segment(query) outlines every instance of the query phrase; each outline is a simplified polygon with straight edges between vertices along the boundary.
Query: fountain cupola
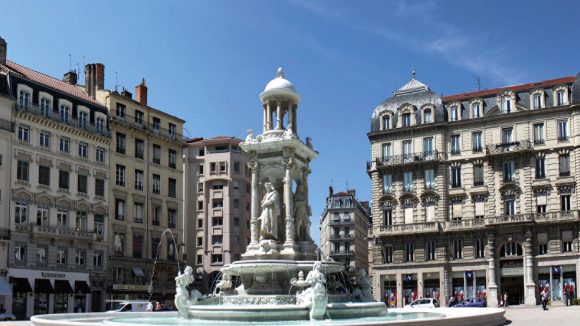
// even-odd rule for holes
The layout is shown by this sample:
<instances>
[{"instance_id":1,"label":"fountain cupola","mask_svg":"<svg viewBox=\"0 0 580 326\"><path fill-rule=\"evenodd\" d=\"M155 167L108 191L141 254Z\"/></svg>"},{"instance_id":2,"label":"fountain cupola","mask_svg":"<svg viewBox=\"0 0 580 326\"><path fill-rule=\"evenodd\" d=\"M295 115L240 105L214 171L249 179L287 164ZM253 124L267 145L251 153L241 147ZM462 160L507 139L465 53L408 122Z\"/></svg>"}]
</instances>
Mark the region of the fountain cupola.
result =
<instances>
[{"instance_id":1,"label":"fountain cupola","mask_svg":"<svg viewBox=\"0 0 580 326\"><path fill-rule=\"evenodd\" d=\"M271 132L275 133L286 132L287 135L297 135L297 116L296 116L298 105L300 101L300 97L296 91L292 83L284 77L283 69L279 67L275 78L268 82L264 90L259 96L262 103L264 115L263 124L263 133Z\"/></svg>"}]
</instances>

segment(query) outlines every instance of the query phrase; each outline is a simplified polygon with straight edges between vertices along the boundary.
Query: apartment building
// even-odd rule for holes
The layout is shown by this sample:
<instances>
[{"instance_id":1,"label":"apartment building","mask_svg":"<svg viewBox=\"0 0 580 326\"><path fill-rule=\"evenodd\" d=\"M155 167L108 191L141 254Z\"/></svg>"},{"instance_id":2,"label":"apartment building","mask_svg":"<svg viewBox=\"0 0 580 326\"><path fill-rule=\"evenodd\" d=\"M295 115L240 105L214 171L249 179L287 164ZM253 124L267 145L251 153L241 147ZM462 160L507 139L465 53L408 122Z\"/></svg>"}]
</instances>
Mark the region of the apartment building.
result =
<instances>
[{"instance_id":1,"label":"apartment building","mask_svg":"<svg viewBox=\"0 0 580 326\"><path fill-rule=\"evenodd\" d=\"M70 71L64 75L64 80L57 79L6 59L6 41L0 43L0 100L3 130L0 134L1 162L0 172L3 182L1 205L9 204L8 212L2 222L2 242L9 238L8 266L6 274L11 284L12 295L4 298L5 307L21 320L36 314L72 312L76 309L86 311L101 310L104 297L108 249L107 239L108 181L108 163L110 136L107 110L90 96L84 88L78 85L76 72ZM5 131L14 130L8 143Z\"/></svg>"},{"instance_id":2,"label":"apartment building","mask_svg":"<svg viewBox=\"0 0 580 326\"><path fill-rule=\"evenodd\" d=\"M183 145L183 120L148 105L148 89L144 79L135 89L136 97L125 89L121 93L104 89L104 66L100 64L86 66L86 84L91 86L98 102L106 107L110 116L112 136L110 145L109 222L110 232L108 236L110 254L107 286L110 299L140 299L151 298L169 307L173 306L175 291L174 277L178 272L178 261L184 249L183 224Z\"/></svg>"},{"instance_id":3,"label":"apartment building","mask_svg":"<svg viewBox=\"0 0 580 326\"><path fill-rule=\"evenodd\" d=\"M364 201L359 201L356 197L356 191L353 189L342 192L334 193L333 188L329 186L329 192L326 202L325 208L320 219L320 249L323 257L344 263L347 271L352 273L362 269L368 271L369 263L368 234L371 223L370 216L370 208L368 202Z\"/></svg>"},{"instance_id":4,"label":"apartment building","mask_svg":"<svg viewBox=\"0 0 580 326\"><path fill-rule=\"evenodd\" d=\"M247 165L249 156L239 148L240 139L222 136L209 139L196 138L188 141L186 173L187 215L186 214L187 263L194 268L195 276L194 287L205 293L212 290L220 270L223 266L240 259L250 241L249 227L250 217L250 173Z\"/></svg>"},{"instance_id":5,"label":"apartment building","mask_svg":"<svg viewBox=\"0 0 580 326\"><path fill-rule=\"evenodd\" d=\"M580 140L578 112L580 108L580 75L448 96L440 96L418 80L414 72L411 80L373 110L370 137L372 160L366 165L372 182L373 247L372 252L373 281L375 298L399 307L418 297L437 297L444 303L452 296L459 298L486 298L489 306L495 306L506 292L510 304L538 304L540 289L549 286L552 301L555 305L563 299L563 289L572 287L577 298L577 278L580 273L578 195L576 185L580 180L580 151L577 145Z\"/></svg>"}]
</instances>

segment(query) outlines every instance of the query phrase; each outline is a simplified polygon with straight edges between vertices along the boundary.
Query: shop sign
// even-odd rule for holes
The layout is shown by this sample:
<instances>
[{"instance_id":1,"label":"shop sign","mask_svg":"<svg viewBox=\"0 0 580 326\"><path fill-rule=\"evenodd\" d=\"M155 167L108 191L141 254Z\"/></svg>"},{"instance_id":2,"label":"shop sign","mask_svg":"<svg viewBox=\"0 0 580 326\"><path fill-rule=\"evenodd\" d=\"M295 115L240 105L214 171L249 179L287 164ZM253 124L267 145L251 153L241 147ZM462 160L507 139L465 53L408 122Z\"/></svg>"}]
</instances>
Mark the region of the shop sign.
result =
<instances>
[{"instance_id":1,"label":"shop sign","mask_svg":"<svg viewBox=\"0 0 580 326\"><path fill-rule=\"evenodd\" d=\"M41 272L41 276L44 278L57 278L62 279L66 278L66 274L65 273L49 272Z\"/></svg>"},{"instance_id":2,"label":"shop sign","mask_svg":"<svg viewBox=\"0 0 580 326\"><path fill-rule=\"evenodd\" d=\"M177 274L177 265L175 264L164 264L160 263L155 266L156 271L160 271L173 273Z\"/></svg>"},{"instance_id":3,"label":"shop sign","mask_svg":"<svg viewBox=\"0 0 580 326\"><path fill-rule=\"evenodd\" d=\"M149 288L149 286L145 285L141 285L121 284L113 284L112 289L118 291L142 291L147 292Z\"/></svg>"}]
</instances>

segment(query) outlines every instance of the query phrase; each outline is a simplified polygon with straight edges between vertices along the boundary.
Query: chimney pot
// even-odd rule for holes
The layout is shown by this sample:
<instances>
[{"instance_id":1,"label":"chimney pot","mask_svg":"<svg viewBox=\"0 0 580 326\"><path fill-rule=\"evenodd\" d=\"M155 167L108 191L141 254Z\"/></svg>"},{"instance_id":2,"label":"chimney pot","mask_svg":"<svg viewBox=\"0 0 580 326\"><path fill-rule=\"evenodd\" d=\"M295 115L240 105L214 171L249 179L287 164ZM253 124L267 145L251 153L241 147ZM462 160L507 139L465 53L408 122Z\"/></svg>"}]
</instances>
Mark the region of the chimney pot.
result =
<instances>
[{"instance_id":1,"label":"chimney pot","mask_svg":"<svg viewBox=\"0 0 580 326\"><path fill-rule=\"evenodd\" d=\"M131 99L132 99L132 93L127 90L128 89L123 88L122 92L121 93L122 95Z\"/></svg>"},{"instance_id":2,"label":"chimney pot","mask_svg":"<svg viewBox=\"0 0 580 326\"><path fill-rule=\"evenodd\" d=\"M70 71L64 74L64 78L63 81L67 83L72 85L76 85L78 81L77 78L77 73L73 70Z\"/></svg>"},{"instance_id":3,"label":"chimney pot","mask_svg":"<svg viewBox=\"0 0 580 326\"><path fill-rule=\"evenodd\" d=\"M86 91L91 97L96 98L96 90L104 90L104 78L105 68L102 63L95 63L93 64L87 64L85 67L85 87Z\"/></svg>"},{"instance_id":4,"label":"chimney pot","mask_svg":"<svg viewBox=\"0 0 580 326\"><path fill-rule=\"evenodd\" d=\"M140 84L135 87L136 99L139 103L145 106L147 106L147 101L148 89L146 85L145 79L143 77L141 84Z\"/></svg>"}]
</instances>

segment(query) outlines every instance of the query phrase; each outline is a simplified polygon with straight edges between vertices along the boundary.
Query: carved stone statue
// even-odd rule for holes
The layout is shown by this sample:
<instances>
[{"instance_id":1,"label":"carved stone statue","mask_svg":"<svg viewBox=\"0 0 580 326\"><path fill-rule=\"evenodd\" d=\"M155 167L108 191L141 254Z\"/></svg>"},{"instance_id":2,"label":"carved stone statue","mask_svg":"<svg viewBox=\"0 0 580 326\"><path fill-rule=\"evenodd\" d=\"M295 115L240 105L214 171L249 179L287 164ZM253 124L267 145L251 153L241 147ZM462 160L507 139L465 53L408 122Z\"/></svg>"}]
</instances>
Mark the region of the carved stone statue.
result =
<instances>
[{"instance_id":1,"label":"carved stone statue","mask_svg":"<svg viewBox=\"0 0 580 326\"><path fill-rule=\"evenodd\" d=\"M251 142L253 139L254 133L253 135L253 131L254 130L250 129L248 130L247 131L247 135L245 141L246 142Z\"/></svg>"},{"instance_id":2,"label":"carved stone statue","mask_svg":"<svg viewBox=\"0 0 580 326\"><path fill-rule=\"evenodd\" d=\"M197 294L195 298L195 302L190 302L190 295L187 286L193 282L193 269L191 266L187 266L183 273L179 272L177 277L175 277L175 281L176 285L175 305L179 312L182 316L187 317L188 315L188 309L190 304L195 304L197 301Z\"/></svg>"},{"instance_id":3,"label":"carved stone statue","mask_svg":"<svg viewBox=\"0 0 580 326\"><path fill-rule=\"evenodd\" d=\"M262 212L259 218L261 222L261 239L273 238L277 240L277 228L278 218L280 214L280 205L278 192L274 188L270 182L266 182L264 186L265 186L266 192L261 203Z\"/></svg>"},{"instance_id":4,"label":"carved stone statue","mask_svg":"<svg viewBox=\"0 0 580 326\"><path fill-rule=\"evenodd\" d=\"M218 289L221 291L217 294L219 295L227 293L231 291L233 287L233 284L231 280L231 276L229 274L225 273L224 273L221 280L217 283L216 287L216 291Z\"/></svg>"},{"instance_id":5,"label":"carved stone statue","mask_svg":"<svg viewBox=\"0 0 580 326\"><path fill-rule=\"evenodd\" d=\"M372 294L372 286L369 275L367 273L365 269L359 269L356 275L357 282L359 287L353 291L353 295L358 299L363 302L370 302L374 301Z\"/></svg>"},{"instance_id":6,"label":"carved stone statue","mask_svg":"<svg viewBox=\"0 0 580 326\"><path fill-rule=\"evenodd\" d=\"M320 271L321 263L317 261L314 264L312 271L309 272L306 278L305 282L309 284L309 288L296 294L297 298L297 304L310 308L309 316L311 320L316 320L323 319L325 314L328 301L328 297L325 285L326 281L324 274Z\"/></svg>"},{"instance_id":7,"label":"carved stone statue","mask_svg":"<svg viewBox=\"0 0 580 326\"><path fill-rule=\"evenodd\" d=\"M304 183L298 183L296 189L294 196L294 213L296 232L296 236L297 240L302 241L306 241L310 240L309 230L310 228L309 213L308 206L305 199L304 188Z\"/></svg>"}]
</instances>

